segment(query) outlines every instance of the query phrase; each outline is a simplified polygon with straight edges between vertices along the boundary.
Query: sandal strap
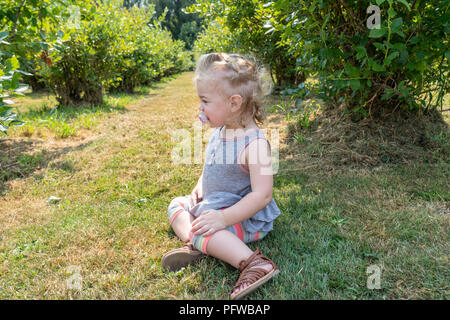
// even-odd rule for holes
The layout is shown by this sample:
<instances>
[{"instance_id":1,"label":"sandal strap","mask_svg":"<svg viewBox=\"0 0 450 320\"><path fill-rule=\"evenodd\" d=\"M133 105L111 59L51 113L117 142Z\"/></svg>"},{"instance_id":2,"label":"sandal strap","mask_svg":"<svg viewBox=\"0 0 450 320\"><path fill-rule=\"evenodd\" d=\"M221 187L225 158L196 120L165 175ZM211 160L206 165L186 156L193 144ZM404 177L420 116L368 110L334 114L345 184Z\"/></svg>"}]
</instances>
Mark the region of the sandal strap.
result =
<instances>
[{"instance_id":1,"label":"sandal strap","mask_svg":"<svg viewBox=\"0 0 450 320\"><path fill-rule=\"evenodd\" d=\"M259 249L257 248L247 260L242 260L239 264L239 270L242 272L258 255L262 255Z\"/></svg>"},{"instance_id":2,"label":"sandal strap","mask_svg":"<svg viewBox=\"0 0 450 320\"><path fill-rule=\"evenodd\" d=\"M253 268L249 270L248 270L240 276L238 280L233 288L233 290L240 287L241 285L245 283L252 284L261 278L265 276L268 272L265 270L261 268Z\"/></svg>"},{"instance_id":3,"label":"sandal strap","mask_svg":"<svg viewBox=\"0 0 450 320\"><path fill-rule=\"evenodd\" d=\"M184 244L183 248L185 247L189 249L195 251L193 250L197 250L190 241L191 240L187 240L185 243L185 246Z\"/></svg>"},{"instance_id":4,"label":"sandal strap","mask_svg":"<svg viewBox=\"0 0 450 320\"><path fill-rule=\"evenodd\" d=\"M271 264L273 268L277 268L278 269L276 265L270 259L263 255L259 249L258 247L247 260L242 260L239 264L239 269L242 273L246 268L251 268L255 266L260 264L269 263Z\"/></svg>"},{"instance_id":5,"label":"sandal strap","mask_svg":"<svg viewBox=\"0 0 450 320\"><path fill-rule=\"evenodd\" d=\"M244 260L239 263L239 270L242 272L237 282L233 288L233 290L239 287L244 283L248 283L251 284L263 277L269 272L264 269L255 267L262 264L267 263L271 264L274 270L278 268L275 263L261 253L258 247L253 254L246 260Z\"/></svg>"}]
</instances>

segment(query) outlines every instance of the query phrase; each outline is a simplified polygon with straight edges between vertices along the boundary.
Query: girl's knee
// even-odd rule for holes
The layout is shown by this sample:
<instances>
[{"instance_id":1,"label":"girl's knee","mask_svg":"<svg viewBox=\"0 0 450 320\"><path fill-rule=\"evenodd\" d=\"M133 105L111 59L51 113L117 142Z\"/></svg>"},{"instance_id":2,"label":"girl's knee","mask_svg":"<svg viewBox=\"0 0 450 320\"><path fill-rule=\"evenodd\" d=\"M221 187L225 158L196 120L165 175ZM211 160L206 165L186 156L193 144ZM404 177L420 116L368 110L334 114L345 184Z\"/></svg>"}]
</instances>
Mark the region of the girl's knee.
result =
<instances>
[{"instance_id":1,"label":"girl's knee","mask_svg":"<svg viewBox=\"0 0 450 320\"><path fill-rule=\"evenodd\" d=\"M177 197L173 199L170 203L168 209L169 207L169 211L172 208L180 206L184 207L185 206L184 202L184 200L185 202L184 197Z\"/></svg>"},{"instance_id":2,"label":"girl's knee","mask_svg":"<svg viewBox=\"0 0 450 320\"><path fill-rule=\"evenodd\" d=\"M184 197L178 197L174 199L173 199L170 204L168 208L168 214L171 225L172 223L178 215L179 214L185 210L186 205L184 202Z\"/></svg>"}]
</instances>

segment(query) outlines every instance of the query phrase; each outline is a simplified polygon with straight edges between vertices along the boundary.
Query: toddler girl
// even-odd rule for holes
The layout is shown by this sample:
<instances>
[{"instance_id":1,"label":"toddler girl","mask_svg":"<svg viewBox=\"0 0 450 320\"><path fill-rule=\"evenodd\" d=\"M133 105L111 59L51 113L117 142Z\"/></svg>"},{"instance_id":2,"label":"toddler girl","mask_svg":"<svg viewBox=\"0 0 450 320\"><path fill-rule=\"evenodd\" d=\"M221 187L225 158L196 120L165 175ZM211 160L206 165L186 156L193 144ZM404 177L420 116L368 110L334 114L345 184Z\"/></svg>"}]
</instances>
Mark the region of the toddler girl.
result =
<instances>
[{"instance_id":1,"label":"toddler girl","mask_svg":"<svg viewBox=\"0 0 450 320\"><path fill-rule=\"evenodd\" d=\"M263 239L273 228L273 220L281 213L272 197L273 181L270 146L262 131L258 127L256 122L263 123L261 76L255 65L242 55L214 53L200 56L197 64L195 80L198 95L201 100L199 108L201 112L200 120L215 129L210 138L205 155L205 162L202 174L191 195L175 198L170 204L168 210L170 223L177 236L185 242L185 246L171 251L163 256L162 265L167 269L173 271L192 263L207 254L226 262L239 269L241 274L231 294L231 299L240 299L279 273L277 266L257 249L253 252L245 243Z\"/></svg>"}]
</instances>

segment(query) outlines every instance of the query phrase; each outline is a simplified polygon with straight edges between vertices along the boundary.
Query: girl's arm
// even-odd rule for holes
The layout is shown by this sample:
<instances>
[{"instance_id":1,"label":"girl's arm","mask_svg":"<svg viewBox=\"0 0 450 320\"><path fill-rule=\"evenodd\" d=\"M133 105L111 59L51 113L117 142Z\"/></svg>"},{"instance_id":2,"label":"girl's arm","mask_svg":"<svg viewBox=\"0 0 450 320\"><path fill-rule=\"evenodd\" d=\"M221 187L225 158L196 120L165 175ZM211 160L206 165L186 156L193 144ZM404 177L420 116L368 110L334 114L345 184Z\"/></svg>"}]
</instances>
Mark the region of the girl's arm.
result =
<instances>
[{"instance_id":1,"label":"girl's arm","mask_svg":"<svg viewBox=\"0 0 450 320\"><path fill-rule=\"evenodd\" d=\"M203 200L202 180L202 177L203 173L202 173L190 196L191 206L193 206L197 204L198 202Z\"/></svg>"},{"instance_id":2,"label":"girl's arm","mask_svg":"<svg viewBox=\"0 0 450 320\"><path fill-rule=\"evenodd\" d=\"M202 172L201 176L200 176L198 181L196 185L197 185L201 184L202 180L203 173Z\"/></svg>"},{"instance_id":3,"label":"girl's arm","mask_svg":"<svg viewBox=\"0 0 450 320\"><path fill-rule=\"evenodd\" d=\"M232 206L223 210L224 221L227 226L231 226L244 221L250 218L259 211L266 207L272 199L273 183L273 177L270 148L267 141L263 139L257 139L249 144L247 148L246 163L249 169L252 191L244 197L238 202Z\"/></svg>"}]
</instances>

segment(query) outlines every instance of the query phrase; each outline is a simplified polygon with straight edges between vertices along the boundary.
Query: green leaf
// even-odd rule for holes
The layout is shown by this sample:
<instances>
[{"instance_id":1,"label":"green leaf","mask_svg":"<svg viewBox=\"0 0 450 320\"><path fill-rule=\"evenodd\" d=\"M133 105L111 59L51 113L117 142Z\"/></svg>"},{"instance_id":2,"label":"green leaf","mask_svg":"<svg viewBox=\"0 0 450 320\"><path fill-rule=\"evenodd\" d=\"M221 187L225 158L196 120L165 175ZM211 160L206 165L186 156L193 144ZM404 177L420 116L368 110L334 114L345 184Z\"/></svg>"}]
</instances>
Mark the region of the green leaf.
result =
<instances>
[{"instance_id":1,"label":"green leaf","mask_svg":"<svg viewBox=\"0 0 450 320\"><path fill-rule=\"evenodd\" d=\"M0 123L0 131L5 134L6 134L6 133L8 129L8 127Z\"/></svg>"},{"instance_id":2,"label":"green leaf","mask_svg":"<svg viewBox=\"0 0 450 320\"><path fill-rule=\"evenodd\" d=\"M19 68L20 66L18 59L17 60L16 56L12 56L14 57L7 59L7 68L10 70L15 70Z\"/></svg>"},{"instance_id":3,"label":"green leaf","mask_svg":"<svg viewBox=\"0 0 450 320\"><path fill-rule=\"evenodd\" d=\"M392 89L385 89L384 93L381 98L381 100L389 100L394 94L394 90Z\"/></svg>"},{"instance_id":4,"label":"green leaf","mask_svg":"<svg viewBox=\"0 0 450 320\"><path fill-rule=\"evenodd\" d=\"M406 50L401 50L400 52L400 56L398 62L403 63L401 64L405 64L409 55L408 51Z\"/></svg>"},{"instance_id":5,"label":"green leaf","mask_svg":"<svg viewBox=\"0 0 450 320\"><path fill-rule=\"evenodd\" d=\"M407 7L410 12L411 8L409 4L406 0L396 0L394 1L399 2L403 4Z\"/></svg>"},{"instance_id":6,"label":"green leaf","mask_svg":"<svg viewBox=\"0 0 450 320\"><path fill-rule=\"evenodd\" d=\"M393 49L393 45L390 43L386 41L383 41L383 45L384 44L386 48Z\"/></svg>"},{"instance_id":7,"label":"green leaf","mask_svg":"<svg viewBox=\"0 0 450 320\"><path fill-rule=\"evenodd\" d=\"M356 58L359 59L363 58L363 57L367 56L367 52L365 48L366 47L361 46L357 46L356 48L355 46L355 50L357 53Z\"/></svg>"},{"instance_id":8,"label":"green leaf","mask_svg":"<svg viewBox=\"0 0 450 320\"><path fill-rule=\"evenodd\" d=\"M386 1L384 0L376 0L377 5L379 6Z\"/></svg>"},{"instance_id":9,"label":"green leaf","mask_svg":"<svg viewBox=\"0 0 450 320\"><path fill-rule=\"evenodd\" d=\"M301 99L296 99L295 106L297 107L304 102L303 101L302 99Z\"/></svg>"},{"instance_id":10,"label":"green leaf","mask_svg":"<svg viewBox=\"0 0 450 320\"><path fill-rule=\"evenodd\" d=\"M40 41L37 43L39 43L41 48L44 50L48 50L49 48L47 43L45 42Z\"/></svg>"},{"instance_id":11,"label":"green leaf","mask_svg":"<svg viewBox=\"0 0 450 320\"><path fill-rule=\"evenodd\" d=\"M393 46L394 49L402 50L406 50L407 48L405 44L403 43L395 43Z\"/></svg>"},{"instance_id":12,"label":"green leaf","mask_svg":"<svg viewBox=\"0 0 450 320\"><path fill-rule=\"evenodd\" d=\"M400 18L397 18L391 21L391 28L398 28L402 26L403 22L403 21L402 17L398 17Z\"/></svg>"},{"instance_id":13,"label":"green leaf","mask_svg":"<svg viewBox=\"0 0 450 320\"><path fill-rule=\"evenodd\" d=\"M397 51L392 53L384 60L384 64L388 66L390 66L393 59L394 59L399 56L399 52Z\"/></svg>"},{"instance_id":14,"label":"green leaf","mask_svg":"<svg viewBox=\"0 0 450 320\"><path fill-rule=\"evenodd\" d=\"M361 84L359 80L357 79L354 79L350 80L350 85L351 89L355 91L359 89L361 86Z\"/></svg>"},{"instance_id":15,"label":"green leaf","mask_svg":"<svg viewBox=\"0 0 450 320\"><path fill-rule=\"evenodd\" d=\"M378 64L372 59L369 59L369 66L373 69L371 70L379 72L387 70L385 68L385 67Z\"/></svg>"},{"instance_id":16,"label":"green leaf","mask_svg":"<svg viewBox=\"0 0 450 320\"><path fill-rule=\"evenodd\" d=\"M377 38L381 37L385 35L387 30L385 27L383 27L379 29L371 29L370 34L369 32L369 37L372 38Z\"/></svg>"},{"instance_id":17,"label":"green leaf","mask_svg":"<svg viewBox=\"0 0 450 320\"><path fill-rule=\"evenodd\" d=\"M39 11L40 11L40 15L44 18L47 17L47 13L48 13L47 9L45 7L41 7Z\"/></svg>"},{"instance_id":18,"label":"green leaf","mask_svg":"<svg viewBox=\"0 0 450 320\"><path fill-rule=\"evenodd\" d=\"M399 56L399 52L397 51L392 53L386 58L392 61L394 59Z\"/></svg>"},{"instance_id":19,"label":"green leaf","mask_svg":"<svg viewBox=\"0 0 450 320\"><path fill-rule=\"evenodd\" d=\"M346 65L345 63L345 71L348 76L353 77L359 77L359 69L347 63Z\"/></svg>"},{"instance_id":20,"label":"green leaf","mask_svg":"<svg viewBox=\"0 0 450 320\"><path fill-rule=\"evenodd\" d=\"M445 52L445 56L448 61L450 61L450 50Z\"/></svg>"},{"instance_id":21,"label":"green leaf","mask_svg":"<svg viewBox=\"0 0 450 320\"><path fill-rule=\"evenodd\" d=\"M422 72L426 70L427 66L426 62L423 60L419 61L419 62L415 64L415 68L419 71Z\"/></svg>"},{"instance_id":22,"label":"green leaf","mask_svg":"<svg viewBox=\"0 0 450 320\"><path fill-rule=\"evenodd\" d=\"M410 40L411 43L413 44L417 44L420 40L421 39L417 36L413 36Z\"/></svg>"},{"instance_id":23,"label":"green leaf","mask_svg":"<svg viewBox=\"0 0 450 320\"><path fill-rule=\"evenodd\" d=\"M25 71L19 70L15 70L15 72L20 73L27 76L31 76L34 75Z\"/></svg>"},{"instance_id":24,"label":"green leaf","mask_svg":"<svg viewBox=\"0 0 450 320\"><path fill-rule=\"evenodd\" d=\"M11 89L15 89L18 88L20 75L19 73L14 73L14 74L11 81Z\"/></svg>"},{"instance_id":25,"label":"green leaf","mask_svg":"<svg viewBox=\"0 0 450 320\"><path fill-rule=\"evenodd\" d=\"M388 9L388 16L392 18L393 17L395 17L396 13L394 9L392 7Z\"/></svg>"},{"instance_id":26,"label":"green leaf","mask_svg":"<svg viewBox=\"0 0 450 320\"><path fill-rule=\"evenodd\" d=\"M405 38L405 34L400 30L394 30L394 32L403 38Z\"/></svg>"},{"instance_id":27,"label":"green leaf","mask_svg":"<svg viewBox=\"0 0 450 320\"><path fill-rule=\"evenodd\" d=\"M9 125L10 126L15 126L19 127L24 125L25 123L25 122L18 120L14 120L10 122Z\"/></svg>"},{"instance_id":28,"label":"green leaf","mask_svg":"<svg viewBox=\"0 0 450 320\"><path fill-rule=\"evenodd\" d=\"M383 51L385 51L385 47L382 43L376 42L372 44L374 45L374 46L381 51L385 52Z\"/></svg>"},{"instance_id":29,"label":"green leaf","mask_svg":"<svg viewBox=\"0 0 450 320\"><path fill-rule=\"evenodd\" d=\"M0 35L0 41L1 41L8 37L9 33L9 31L3 31L5 32L1 32Z\"/></svg>"},{"instance_id":30,"label":"green leaf","mask_svg":"<svg viewBox=\"0 0 450 320\"><path fill-rule=\"evenodd\" d=\"M400 91L402 97L406 97L410 95L408 88L405 86L404 81L401 81L398 86L398 90Z\"/></svg>"}]
</instances>

